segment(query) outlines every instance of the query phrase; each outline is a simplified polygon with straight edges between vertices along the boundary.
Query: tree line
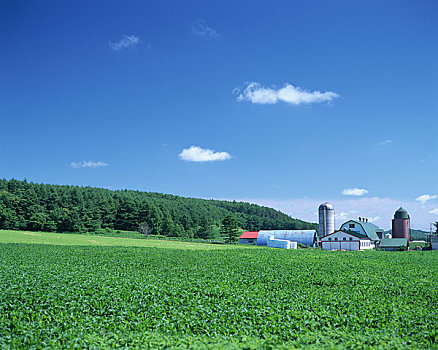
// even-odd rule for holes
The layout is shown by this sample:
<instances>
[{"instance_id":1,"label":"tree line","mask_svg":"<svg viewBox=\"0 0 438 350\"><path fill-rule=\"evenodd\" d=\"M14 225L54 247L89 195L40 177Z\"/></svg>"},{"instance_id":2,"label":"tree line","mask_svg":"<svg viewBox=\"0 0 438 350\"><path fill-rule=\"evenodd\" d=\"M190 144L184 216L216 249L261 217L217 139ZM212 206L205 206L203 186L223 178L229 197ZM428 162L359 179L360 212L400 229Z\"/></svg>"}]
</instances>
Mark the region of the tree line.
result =
<instances>
[{"instance_id":1,"label":"tree line","mask_svg":"<svg viewBox=\"0 0 438 350\"><path fill-rule=\"evenodd\" d=\"M317 224L296 219L274 209L249 203L187 198L166 194L128 190L112 190L88 187L40 184L12 179L1 179L0 184L0 229L58 232L97 232L117 230L130 231L137 231L142 223L147 223L151 233L175 237L213 238L225 217L230 216L235 219L239 227L249 230L274 229L317 229Z\"/></svg>"}]
</instances>

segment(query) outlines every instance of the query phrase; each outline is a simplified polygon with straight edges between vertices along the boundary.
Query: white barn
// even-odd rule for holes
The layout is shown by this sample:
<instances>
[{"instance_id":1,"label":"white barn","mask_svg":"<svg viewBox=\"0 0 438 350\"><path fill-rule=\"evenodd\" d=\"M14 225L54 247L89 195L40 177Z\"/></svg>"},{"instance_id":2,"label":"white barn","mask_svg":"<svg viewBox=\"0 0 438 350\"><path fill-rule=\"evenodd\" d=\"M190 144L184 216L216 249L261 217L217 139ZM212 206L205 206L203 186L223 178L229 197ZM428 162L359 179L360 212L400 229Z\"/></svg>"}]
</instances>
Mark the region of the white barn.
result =
<instances>
[{"instance_id":1,"label":"white barn","mask_svg":"<svg viewBox=\"0 0 438 350\"><path fill-rule=\"evenodd\" d=\"M373 241L367 236L363 234L353 231L349 230L338 230L333 233L326 236L322 238L320 243L323 250L358 250L371 249L375 247Z\"/></svg>"}]
</instances>

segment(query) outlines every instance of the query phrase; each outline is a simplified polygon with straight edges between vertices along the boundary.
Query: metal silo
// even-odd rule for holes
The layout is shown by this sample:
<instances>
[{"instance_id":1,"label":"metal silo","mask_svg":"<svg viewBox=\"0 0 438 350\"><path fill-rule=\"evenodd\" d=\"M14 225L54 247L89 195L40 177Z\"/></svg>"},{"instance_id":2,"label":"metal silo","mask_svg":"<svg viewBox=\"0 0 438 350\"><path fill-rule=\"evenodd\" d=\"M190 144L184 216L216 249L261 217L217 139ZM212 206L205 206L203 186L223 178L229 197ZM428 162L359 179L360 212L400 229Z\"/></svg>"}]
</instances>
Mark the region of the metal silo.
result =
<instances>
[{"instance_id":1,"label":"metal silo","mask_svg":"<svg viewBox=\"0 0 438 350\"><path fill-rule=\"evenodd\" d=\"M320 239L325 236L334 232L335 230L334 214L334 210L333 205L327 202L325 202L319 206L318 212L319 214L319 237Z\"/></svg>"}]
</instances>

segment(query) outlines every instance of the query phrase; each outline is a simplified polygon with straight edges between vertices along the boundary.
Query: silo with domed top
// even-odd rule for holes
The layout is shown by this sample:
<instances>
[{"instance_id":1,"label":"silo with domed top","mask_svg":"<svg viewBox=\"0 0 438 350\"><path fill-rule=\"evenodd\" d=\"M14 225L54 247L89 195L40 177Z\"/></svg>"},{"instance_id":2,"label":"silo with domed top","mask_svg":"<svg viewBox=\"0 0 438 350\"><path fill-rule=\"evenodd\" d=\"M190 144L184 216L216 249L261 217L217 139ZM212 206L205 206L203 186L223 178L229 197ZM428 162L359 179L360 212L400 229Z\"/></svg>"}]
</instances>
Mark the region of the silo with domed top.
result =
<instances>
[{"instance_id":1,"label":"silo with domed top","mask_svg":"<svg viewBox=\"0 0 438 350\"><path fill-rule=\"evenodd\" d=\"M403 208L401 207L395 212L394 217L392 221L392 238L405 238L410 239L409 230L410 225L409 224L410 218L407 211Z\"/></svg>"},{"instance_id":2,"label":"silo with domed top","mask_svg":"<svg viewBox=\"0 0 438 350\"><path fill-rule=\"evenodd\" d=\"M334 232L335 230L334 214L334 209L333 205L327 202L325 202L320 205L318 209L319 219L319 237L320 239Z\"/></svg>"}]
</instances>

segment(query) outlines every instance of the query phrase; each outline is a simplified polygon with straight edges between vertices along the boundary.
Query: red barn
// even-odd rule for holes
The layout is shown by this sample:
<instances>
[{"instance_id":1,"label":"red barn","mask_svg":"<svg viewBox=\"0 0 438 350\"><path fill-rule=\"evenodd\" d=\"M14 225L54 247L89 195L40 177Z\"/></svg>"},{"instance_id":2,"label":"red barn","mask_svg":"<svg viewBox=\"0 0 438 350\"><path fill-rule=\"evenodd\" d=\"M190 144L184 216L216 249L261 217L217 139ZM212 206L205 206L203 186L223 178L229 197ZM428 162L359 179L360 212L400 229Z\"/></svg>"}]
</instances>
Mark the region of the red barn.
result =
<instances>
[{"instance_id":1,"label":"red barn","mask_svg":"<svg viewBox=\"0 0 438 350\"><path fill-rule=\"evenodd\" d=\"M246 231L240 236L239 241L239 243L244 244L250 244L254 245L256 244L259 231Z\"/></svg>"}]
</instances>

